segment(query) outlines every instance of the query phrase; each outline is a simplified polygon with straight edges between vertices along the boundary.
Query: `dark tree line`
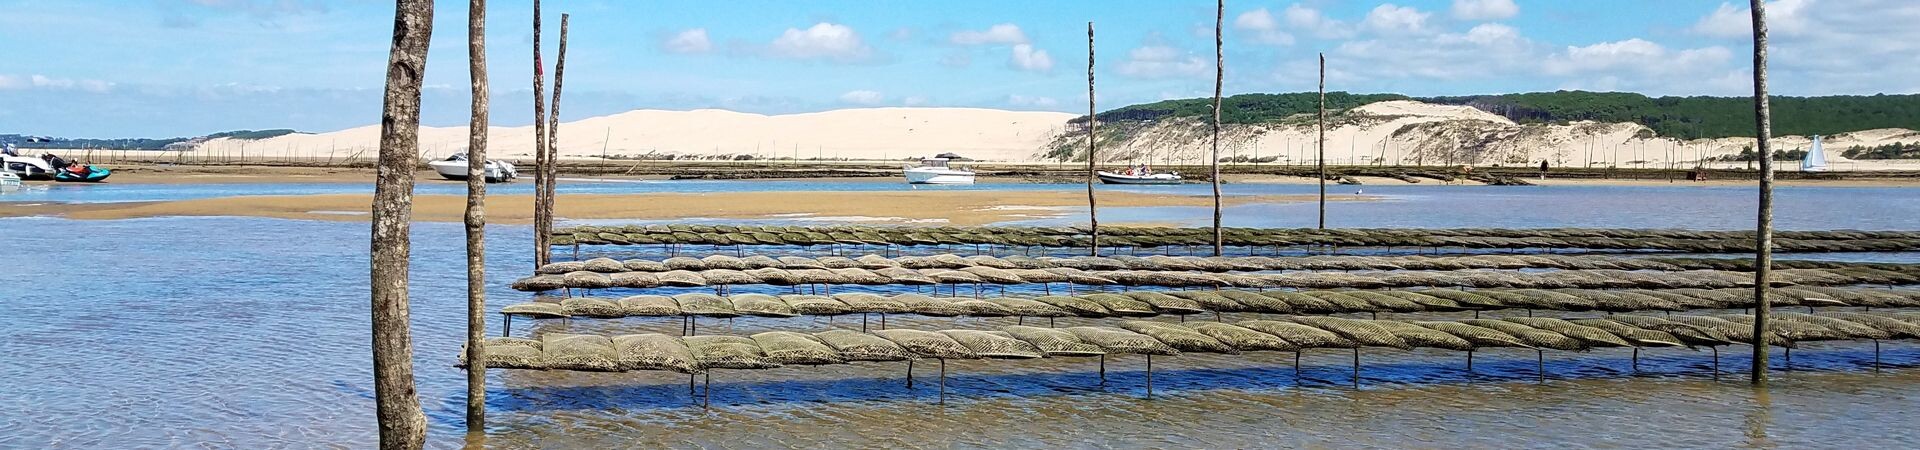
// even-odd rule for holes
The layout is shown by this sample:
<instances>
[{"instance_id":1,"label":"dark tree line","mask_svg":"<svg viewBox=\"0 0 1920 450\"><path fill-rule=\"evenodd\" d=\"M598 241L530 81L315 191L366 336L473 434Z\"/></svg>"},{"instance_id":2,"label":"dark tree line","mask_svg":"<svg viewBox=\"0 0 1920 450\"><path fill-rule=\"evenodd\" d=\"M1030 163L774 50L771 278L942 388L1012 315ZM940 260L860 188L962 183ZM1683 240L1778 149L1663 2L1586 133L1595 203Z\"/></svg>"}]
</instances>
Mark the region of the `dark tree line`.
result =
<instances>
[{"instance_id":1,"label":"dark tree line","mask_svg":"<svg viewBox=\"0 0 1920 450\"><path fill-rule=\"evenodd\" d=\"M1845 157L1851 159L1920 159L1920 142L1906 143L1901 142L1876 146L1851 146L1841 154Z\"/></svg>"}]
</instances>

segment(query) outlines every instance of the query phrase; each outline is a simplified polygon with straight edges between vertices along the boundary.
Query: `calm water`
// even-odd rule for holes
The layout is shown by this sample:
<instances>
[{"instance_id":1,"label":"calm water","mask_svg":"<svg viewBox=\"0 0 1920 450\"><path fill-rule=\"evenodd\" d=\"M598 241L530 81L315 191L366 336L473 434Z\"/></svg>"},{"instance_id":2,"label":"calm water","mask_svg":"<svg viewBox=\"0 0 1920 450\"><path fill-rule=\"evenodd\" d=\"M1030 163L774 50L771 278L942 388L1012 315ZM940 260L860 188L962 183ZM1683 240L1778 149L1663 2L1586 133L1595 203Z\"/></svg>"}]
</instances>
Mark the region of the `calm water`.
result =
<instances>
[{"instance_id":1,"label":"calm water","mask_svg":"<svg viewBox=\"0 0 1920 450\"><path fill-rule=\"evenodd\" d=\"M902 363L715 373L711 411L695 407L682 376L663 373L597 374L494 371L490 377L490 446L616 448L652 444L688 447L1358 447L1799 447L1911 448L1920 445L1920 430L1904 425L1920 406L1920 344L1886 343L1886 370L1873 372L1871 345L1810 346L1794 352L1793 367L1768 391L1751 390L1732 372L1746 365L1744 346L1724 350L1722 382L1709 378L1710 354L1677 349L1646 351L1635 376L1626 350L1546 354L1549 381L1537 384L1532 351L1482 352L1469 374L1458 352L1367 350L1360 389L1351 388L1351 353L1309 352L1297 380L1289 354L1155 358L1153 399L1145 399L1144 361L1137 357L1108 360L1108 383L1101 385L1095 359L1054 359L1013 363L950 362L947 403L939 406L934 364L916 366L917 387L906 389ZM0 219L10 238L4 267L12 280L32 280L4 296L6 325L0 329L0 447L365 447L375 442L369 357L365 224L242 218L159 218L113 221ZM1388 201L1333 205L1335 226L1607 226L1737 228L1748 222L1746 190L1707 188L1424 188L1366 187ZM451 367L465 332L462 234L458 224L425 223L415 226L413 315L419 389L436 447L462 446L463 373ZM1784 228L1920 229L1920 189L1783 189L1780 220ZM529 269L530 228L499 225L489 238L492 308L529 299L504 285ZM637 320L515 323L514 335L559 331L676 331L677 322ZM144 192L74 191L65 202L189 197L254 186L127 186ZM701 330L747 333L770 329L816 330L859 325L844 317L834 323L809 319L702 321ZM1311 222L1312 206L1248 206L1229 212L1230 221L1297 227ZM891 326L975 328L1011 324L1015 319L892 319ZM765 189L752 182L698 182L673 189ZM1142 212L1162 219L1187 212L1176 208ZM849 189L899 188L881 183L846 183ZM1274 192L1306 192L1310 186L1263 186Z\"/></svg>"}]
</instances>

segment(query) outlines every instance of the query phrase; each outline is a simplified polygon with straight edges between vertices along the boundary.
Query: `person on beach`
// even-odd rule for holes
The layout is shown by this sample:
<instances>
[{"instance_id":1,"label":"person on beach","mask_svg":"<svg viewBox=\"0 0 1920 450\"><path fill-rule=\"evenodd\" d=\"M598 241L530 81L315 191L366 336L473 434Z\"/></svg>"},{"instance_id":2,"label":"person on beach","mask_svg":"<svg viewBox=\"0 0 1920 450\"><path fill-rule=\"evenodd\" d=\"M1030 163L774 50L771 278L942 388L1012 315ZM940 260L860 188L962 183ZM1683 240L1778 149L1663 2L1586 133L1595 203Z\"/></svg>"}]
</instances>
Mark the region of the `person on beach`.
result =
<instances>
[{"instance_id":1,"label":"person on beach","mask_svg":"<svg viewBox=\"0 0 1920 450\"><path fill-rule=\"evenodd\" d=\"M1539 176L1541 180L1545 180L1547 173L1549 169L1549 164L1547 160L1543 159L1540 165L1540 174Z\"/></svg>"}]
</instances>

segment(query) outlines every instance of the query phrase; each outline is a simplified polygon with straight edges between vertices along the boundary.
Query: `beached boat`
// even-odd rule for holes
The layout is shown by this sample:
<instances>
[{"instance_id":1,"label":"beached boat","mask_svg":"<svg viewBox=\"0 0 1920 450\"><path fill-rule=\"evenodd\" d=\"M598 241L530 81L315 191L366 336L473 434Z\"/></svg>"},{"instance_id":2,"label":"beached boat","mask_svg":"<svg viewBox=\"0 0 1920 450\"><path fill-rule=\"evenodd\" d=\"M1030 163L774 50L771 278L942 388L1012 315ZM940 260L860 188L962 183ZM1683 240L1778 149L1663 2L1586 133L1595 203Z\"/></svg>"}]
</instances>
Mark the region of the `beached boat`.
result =
<instances>
[{"instance_id":1,"label":"beached boat","mask_svg":"<svg viewBox=\"0 0 1920 450\"><path fill-rule=\"evenodd\" d=\"M1171 185L1184 183L1184 179L1177 172L1155 173L1145 167L1135 168L1122 173L1117 173L1102 171L1096 173L1097 177L1105 184L1146 185Z\"/></svg>"},{"instance_id":2,"label":"beached boat","mask_svg":"<svg viewBox=\"0 0 1920 450\"><path fill-rule=\"evenodd\" d=\"M4 166L5 171L25 180L51 180L65 182L99 182L111 175L111 170L91 165L73 163L52 154L47 154L38 158L18 156L0 156L0 166Z\"/></svg>"},{"instance_id":3,"label":"beached boat","mask_svg":"<svg viewBox=\"0 0 1920 450\"><path fill-rule=\"evenodd\" d=\"M0 192L8 192L20 189L23 185L22 181L20 177L10 172L0 171Z\"/></svg>"},{"instance_id":4,"label":"beached boat","mask_svg":"<svg viewBox=\"0 0 1920 450\"><path fill-rule=\"evenodd\" d=\"M969 169L950 167L951 158L943 157L924 158L919 166L908 166L904 168L904 174L910 184L949 184L970 185L975 183L975 173Z\"/></svg>"},{"instance_id":5,"label":"beached boat","mask_svg":"<svg viewBox=\"0 0 1920 450\"><path fill-rule=\"evenodd\" d=\"M17 156L0 156L0 168L6 172L14 175L23 180L49 180L53 178L54 169L49 162L41 158Z\"/></svg>"},{"instance_id":6,"label":"beached boat","mask_svg":"<svg viewBox=\"0 0 1920 450\"><path fill-rule=\"evenodd\" d=\"M452 180L467 180L469 172L469 160L466 153L455 153L447 158L429 163L436 172L445 178ZM489 183L509 182L518 177L515 166L507 162L496 160L487 160L485 166L485 181Z\"/></svg>"},{"instance_id":7,"label":"beached boat","mask_svg":"<svg viewBox=\"0 0 1920 450\"><path fill-rule=\"evenodd\" d=\"M1800 172L1824 172L1829 170L1829 165L1822 146L1821 136L1815 134L1810 148L1801 163Z\"/></svg>"}]
</instances>

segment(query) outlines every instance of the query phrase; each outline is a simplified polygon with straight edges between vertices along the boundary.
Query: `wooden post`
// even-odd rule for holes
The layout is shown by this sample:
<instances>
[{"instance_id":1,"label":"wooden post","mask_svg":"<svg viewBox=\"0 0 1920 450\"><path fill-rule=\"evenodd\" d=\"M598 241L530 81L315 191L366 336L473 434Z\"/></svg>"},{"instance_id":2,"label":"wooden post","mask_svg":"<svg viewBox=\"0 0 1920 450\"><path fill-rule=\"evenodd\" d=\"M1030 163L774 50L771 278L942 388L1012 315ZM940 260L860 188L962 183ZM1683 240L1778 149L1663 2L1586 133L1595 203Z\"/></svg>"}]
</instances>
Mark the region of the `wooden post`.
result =
<instances>
[{"instance_id":1,"label":"wooden post","mask_svg":"<svg viewBox=\"0 0 1920 450\"><path fill-rule=\"evenodd\" d=\"M489 103L489 90L486 72L485 43L485 0L470 0L468 32L471 88L472 92L468 160L467 200L464 221L466 236L468 295L467 359L469 363L467 376L466 423L469 432L484 431L486 371L485 333L484 248L485 227L484 209Z\"/></svg>"},{"instance_id":2,"label":"wooden post","mask_svg":"<svg viewBox=\"0 0 1920 450\"><path fill-rule=\"evenodd\" d=\"M386 74L379 163L371 211L370 274L373 377L381 449L419 449L424 445L425 419L414 387L413 358L409 327L409 286L410 228L415 168L418 162L418 134L422 80L431 37L433 8L431 0L397 0L392 41Z\"/></svg>"},{"instance_id":3,"label":"wooden post","mask_svg":"<svg viewBox=\"0 0 1920 450\"><path fill-rule=\"evenodd\" d=\"M549 234L554 230L557 177L557 167L559 163L558 138L560 108L570 15L562 13L562 18L558 50L553 81L553 94L546 133L547 143L545 147L548 165L543 166L545 182L543 189L544 203L540 206L544 212L544 226Z\"/></svg>"},{"instance_id":4,"label":"wooden post","mask_svg":"<svg viewBox=\"0 0 1920 450\"><path fill-rule=\"evenodd\" d=\"M1318 201L1319 205L1318 224L1319 229L1326 229L1326 194L1325 141L1325 127L1326 111L1325 88L1325 60L1323 52L1319 56L1319 101L1318 124L1318 155L1317 159L1319 195Z\"/></svg>"},{"instance_id":5,"label":"wooden post","mask_svg":"<svg viewBox=\"0 0 1920 450\"><path fill-rule=\"evenodd\" d=\"M1768 349L1765 337L1770 333L1768 325L1770 302L1768 296L1772 254L1772 184L1774 176L1769 141L1771 137L1769 104L1766 78L1767 32L1763 0L1750 0L1753 31L1754 99L1757 138L1756 147L1760 162L1758 215L1756 233L1755 297L1753 354L1751 370L1751 384L1761 386L1767 385Z\"/></svg>"},{"instance_id":6,"label":"wooden post","mask_svg":"<svg viewBox=\"0 0 1920 450\"><path fill-rule=\"evenodd\" d=\"M1213 256L1218 257L1223 255L1223 247L1221 175L1219 164L1221 116L1222 112L1222 88L1224 72L1222 29L1224 13L1224 0L1218 0L1216 11L1216 80L1214 93L1212 133L1212 158L1213 234Z\"/></svg>"},{"instance_id":7,"label":"wooden post","mask_svg":"<svg viewBox=\"0 0 1920 450\"><path fill-rule=\"evenodd\" d=\"M535 264L536 269L550 262L550 235L552 230L548 228L544 210L541 206L544 202L545 171L544 167L549 164L546 151L547 139L544 87L544 67L541 56L541 21L540 0L533 0L533 28L534 84L533 88L534 128L535 133L533 150L535 159L534 170L534 222Z\"/></svg>"},{"instance_id":8,"label":"wooden post","mask_svg":"<svg viewBox=\"0 0 1920 450\"><path fill-rule=\"evenodd\" d=\"M1088 105L1087 138L1088 145L1086 186L1089 205L1089 216L1091 232L1091 237L1089 249L1090 255L1099 256L1099 233L1097 217L1097 204L1094 191L1096 151L1097 121L1095 108L1094 43L1094 22L1088 22L1087 30L1088 42L1088 58L1087 77L1089 89Z\"/></svg>"}]
</instances>

